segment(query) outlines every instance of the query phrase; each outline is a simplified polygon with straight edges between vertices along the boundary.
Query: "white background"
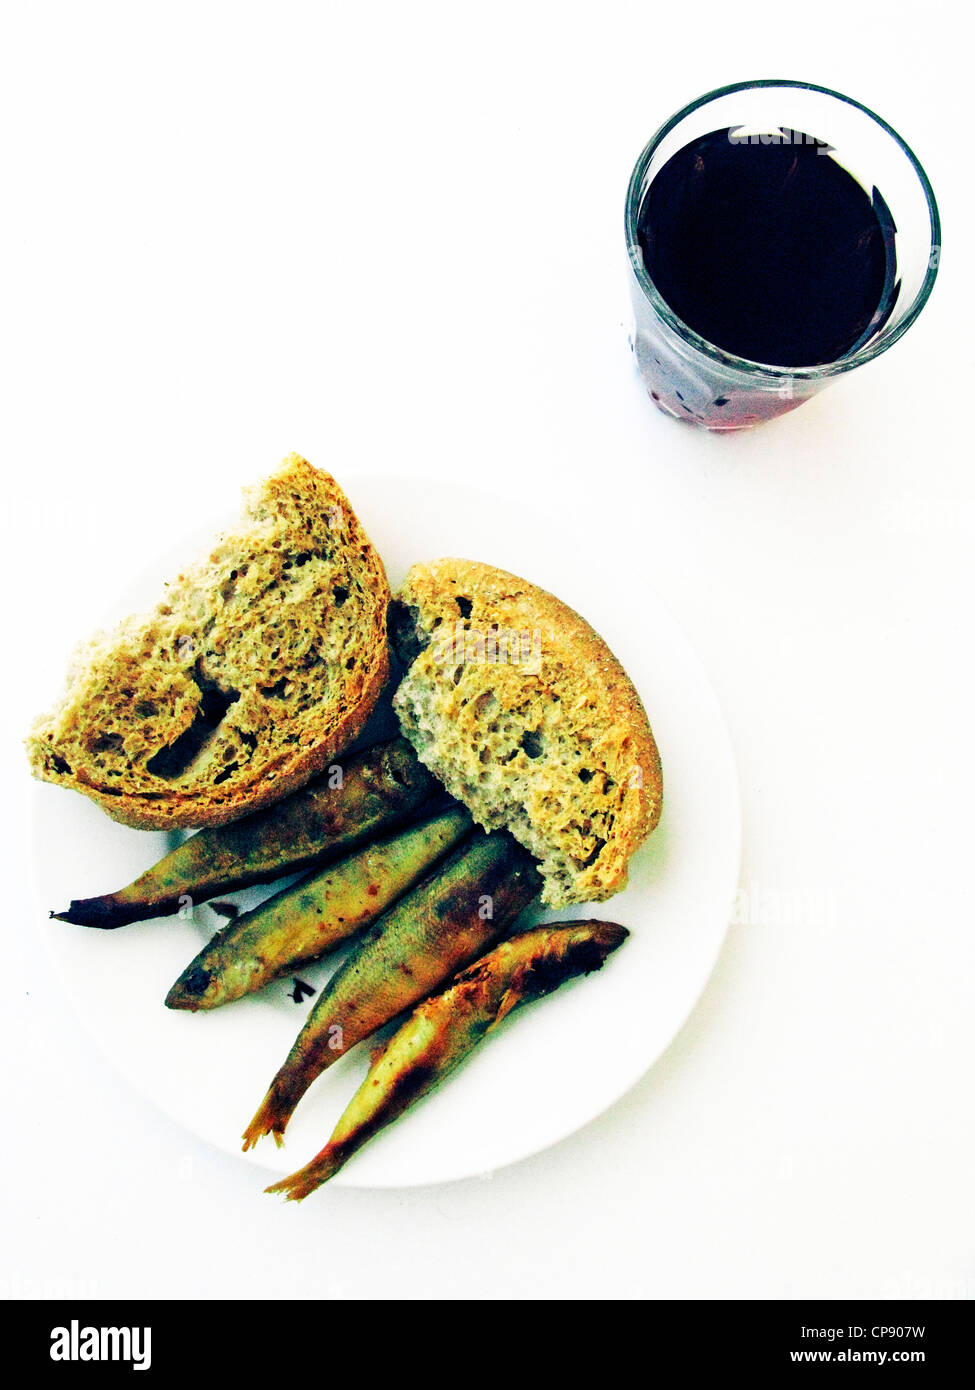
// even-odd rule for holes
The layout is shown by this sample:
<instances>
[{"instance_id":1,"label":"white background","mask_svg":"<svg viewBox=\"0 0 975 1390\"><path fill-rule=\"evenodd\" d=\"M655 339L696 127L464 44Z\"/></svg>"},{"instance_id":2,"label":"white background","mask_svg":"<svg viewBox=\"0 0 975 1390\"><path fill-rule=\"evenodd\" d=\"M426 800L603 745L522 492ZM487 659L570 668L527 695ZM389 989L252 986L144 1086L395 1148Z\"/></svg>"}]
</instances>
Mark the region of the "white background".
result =
<instances>
[{"instance_id":1,"label":"white background","mask_svg":"<svg viewBox=\"0 0 975 1390\"><path fill-rule=\"evenodd\" d=\"M972 1182L972 540L969 48L954 5L557 5L30 5L7 2L0 37L0 389L5 530L2 1062L2 1293L15 1296L970 1297L975 1293L975 1187ZM745 848L738 916L699 1007L660 1063L609 1113L555 1149L480 1181L402 1191L327 1190L298 1208L260 1197L253 1171L184 1135L104 1064L48 976L25 871L27 775L18 741L73 645L111 604L123 579L295 448L353 488L357 472L457 478L493 493L498 513L553 498L587 524L584 565L653 586L685 628L708 669L730 724L742 781ZM627 354L622 205L629 170L653 129L679 105L717 84L759 76L798 77L844 90L883 114L917 151L939 196L947 246L933 300L901 344L785 419L739 437L717 438L672 424L643 397Z\"/></svg>"}]
</instances>

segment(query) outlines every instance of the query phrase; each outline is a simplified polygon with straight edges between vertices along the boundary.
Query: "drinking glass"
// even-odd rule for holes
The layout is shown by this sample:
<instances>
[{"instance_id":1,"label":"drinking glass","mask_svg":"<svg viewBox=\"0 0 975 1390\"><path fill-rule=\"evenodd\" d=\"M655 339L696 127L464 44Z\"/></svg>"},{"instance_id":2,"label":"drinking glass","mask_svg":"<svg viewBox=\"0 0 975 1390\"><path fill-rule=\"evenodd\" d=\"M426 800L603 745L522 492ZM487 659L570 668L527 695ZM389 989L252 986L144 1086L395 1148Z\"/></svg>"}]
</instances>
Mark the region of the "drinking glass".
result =
<instances>
[{"instance_id":1,"label":"drinking glass","mask_svg":"<svg viewBox=\"0 0 975 1390\"><path fill-rule=\"evenodd\" d=\"M828 88L796 81L770 79L730 84L697 99L667 119L645 147L633 171L626 198L625 224L633 318L631 341L640 375L654 403L671 417L714 431L742 429L794 409L837 377L877 357L899 339L918 316L934 285L940 256L940 222L931 184L910 148L886 122L863 105ZM657 174L671 158L691 142L727 128L736 142L775 143L803 140L816 143L866 189L893 242L897 275L891 312L875 333L832 362L807 366L772 365L740 357L709 342L681 320L660 293L647 269L637 232L642 203Z\"/></svg>"}]
</instances>

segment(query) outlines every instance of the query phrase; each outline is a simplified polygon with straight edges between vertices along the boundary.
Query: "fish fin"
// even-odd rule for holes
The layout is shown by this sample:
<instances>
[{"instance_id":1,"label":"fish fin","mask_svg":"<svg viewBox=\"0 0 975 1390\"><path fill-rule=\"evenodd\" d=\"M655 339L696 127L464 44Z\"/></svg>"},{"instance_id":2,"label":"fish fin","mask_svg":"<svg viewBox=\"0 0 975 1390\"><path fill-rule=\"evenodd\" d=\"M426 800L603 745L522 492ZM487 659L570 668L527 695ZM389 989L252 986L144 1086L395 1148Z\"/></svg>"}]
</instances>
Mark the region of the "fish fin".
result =
<instances>
[{"instance_id":1,"label":"fish fin","mask_svg":"<svg viewBox=\"0 0 975 1390\"><path fill-rule=\"evenodd\" d=\"M240 914L240 907L235 903L227 901L212 901L208 904L211 910L221 916L232 920Z\"/></svg>"},{"instance_id":2,"label":"fish fin","mask_svg":"<svg viewBox=\"0 0 975 1390\"><path fill-rule=\"evenodd\" d=\"M245 1152L250 1149L264 1136L272 1133L279 1148L283 1142L282 1137L289 1115L281 1113L276 1088L272 1086L244 1133L242 1147Z\"/></svg>"},{"instance_id":3,"label":"fish fin","mask_svg":"<svg viewBox=\"0 0 975 1390\"><path fill-rule=\"evenodd\" d=\"M301 1201L334 1175L344 1163L345 1159L338 1147L328 1144L317 1156L301 1169L264 1189L266 1193L284 1195L286 1200Z\"/></svg>"},{"instance_id":4,"label":"fish fin","mask_svg":"<svg viewBox=\"0 0 975 1390\"><path fill-rule=\"evenodd\" d=\"M522 1000L523 996L519 991L510 988L503 995L496 1014L491 1026L493 1027L500 1023Z\"/></svg>"}]
</instances>

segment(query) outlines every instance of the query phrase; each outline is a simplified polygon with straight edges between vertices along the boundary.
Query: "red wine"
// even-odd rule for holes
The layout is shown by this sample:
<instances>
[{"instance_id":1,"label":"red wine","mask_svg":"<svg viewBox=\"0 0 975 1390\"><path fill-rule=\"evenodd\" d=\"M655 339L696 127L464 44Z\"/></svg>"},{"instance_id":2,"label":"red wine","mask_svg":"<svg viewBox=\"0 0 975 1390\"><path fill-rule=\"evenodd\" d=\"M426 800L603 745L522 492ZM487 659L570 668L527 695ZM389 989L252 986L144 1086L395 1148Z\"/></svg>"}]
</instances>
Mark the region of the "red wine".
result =
<instances>
[{"instance_id":1,"label":"red wine","mask_svg":"<svg viewBox=\"0 0 975 1390\"><path fill-rule=\"evenodd\" d=\"M638 234L647 272L668 305L688 327L715 346L753 361L787 368L834 362L881 330L896 297L893 225L883 199L875 189L872 196L833 158L826 146L799 132L783 131L774 143L749 140L726 127L687 144L664 165L649 186L639 211Z\"/></svg>"}]
</instances>

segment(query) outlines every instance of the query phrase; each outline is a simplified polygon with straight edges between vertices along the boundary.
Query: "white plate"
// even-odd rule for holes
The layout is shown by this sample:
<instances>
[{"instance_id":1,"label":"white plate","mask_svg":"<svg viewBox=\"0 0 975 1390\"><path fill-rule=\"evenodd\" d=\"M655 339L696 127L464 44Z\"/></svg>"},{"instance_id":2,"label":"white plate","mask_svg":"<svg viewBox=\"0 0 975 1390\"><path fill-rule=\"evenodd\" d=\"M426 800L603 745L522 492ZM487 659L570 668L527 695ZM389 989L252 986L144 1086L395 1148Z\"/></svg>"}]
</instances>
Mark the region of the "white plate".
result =
<instances>
[{"instance_id":1,"label":"white plate","mask_svg":"<svg viewBox=\"0 0 975 1390\"><path fill-rule=\"evenodd\" d=\"M661 1054L689 1014L714 965L729 918L740 864L740 807L733 758L720 710L702 668L678 627L632 571L597 577L581 562L587 542L513 502L439 484L359 476L348 483L349 498L385 559L394 586L414 560L456 553L502 566L544 586L578 609L604 636L630 673L645 703L660 749L664 774L664 811L660 825L631 863L629 888L609 902L567 914L621 921L633 934L598 975L570 983L551 998L515 1013L453 1078L370 1144L333 1180L343 1185L389 1187L441 1182L475 1175L524 1158L566 1137L620 1098ZM311 1005L288 998L290 979L209 1015L168 1011L162 1001L170 985L222 919L200 907L194 921L166 918L105 933L51 921L44 929L63 983L83 1021L117 1069L183 1127L232 1153ZM39 783L35 793L33 836L39 907L61 909L70 900L120 888L167 850L167 835L120 828L82 797ZM268 1138L242 1160L278 1175L293 1171L319 1150L366 1069L367 1047L360 1047L318 1079L295 1112L281 1151ZM126 593L120 612L138 609L153 599L174 564L171 554ZM302 969L300 977L319 987L335 967L335 961ZM234 896L249 905L274 890L266 888ZM200 550L197 536L183 558Z\"/></svg>"}]
</instances>

